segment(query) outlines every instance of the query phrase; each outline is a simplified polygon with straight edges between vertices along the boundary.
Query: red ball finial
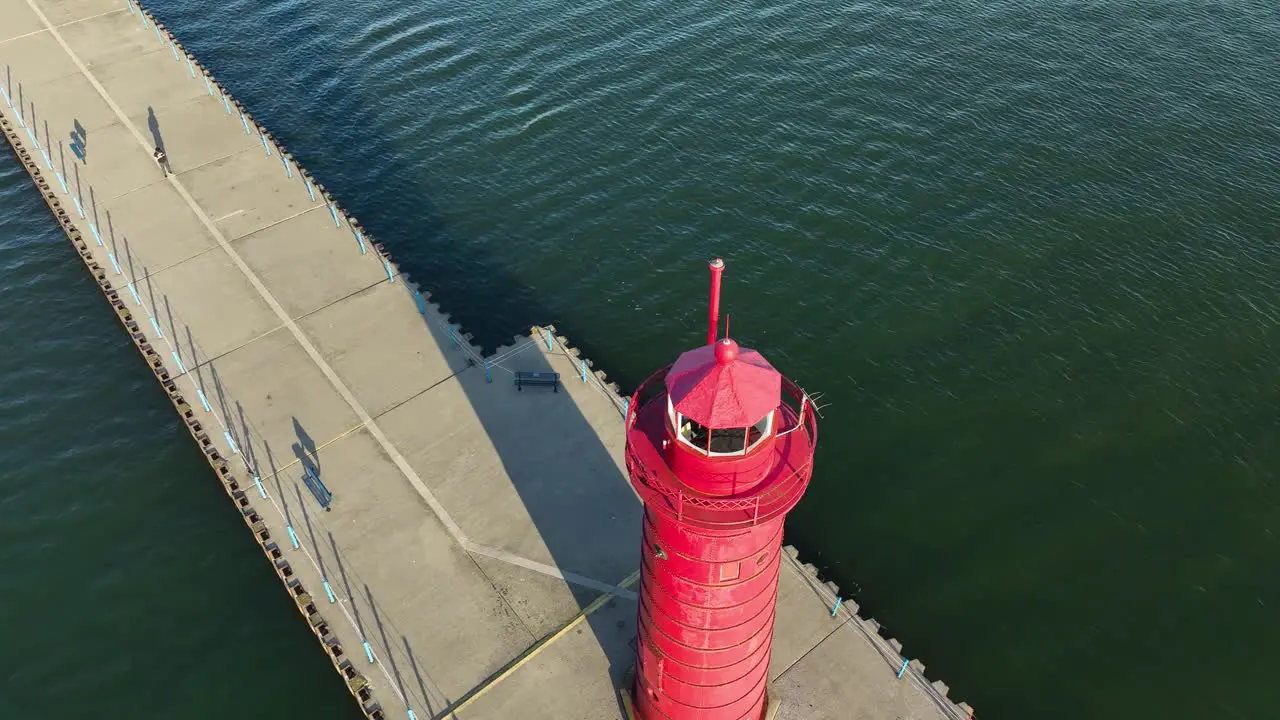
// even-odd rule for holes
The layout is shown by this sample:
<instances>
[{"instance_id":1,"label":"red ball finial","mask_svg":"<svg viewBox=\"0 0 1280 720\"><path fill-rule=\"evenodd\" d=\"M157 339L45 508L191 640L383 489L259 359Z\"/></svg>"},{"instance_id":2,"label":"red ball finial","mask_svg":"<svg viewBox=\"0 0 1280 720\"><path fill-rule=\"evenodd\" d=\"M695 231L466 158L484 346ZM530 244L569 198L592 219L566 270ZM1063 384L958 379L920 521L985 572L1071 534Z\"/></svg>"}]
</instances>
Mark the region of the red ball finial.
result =
<instances>
[{"instance_id":1,"label":"red ball finial","mask_svg":"<svg viewBox=\"0 0 1280 720\"><path fill-rule=\"evenodd\" d=\"M718 363L723 364L729 364L736 360L739 350L738 343L727 337L716 343L715 350L715 356Z\"/></svg>"}]
</instances>

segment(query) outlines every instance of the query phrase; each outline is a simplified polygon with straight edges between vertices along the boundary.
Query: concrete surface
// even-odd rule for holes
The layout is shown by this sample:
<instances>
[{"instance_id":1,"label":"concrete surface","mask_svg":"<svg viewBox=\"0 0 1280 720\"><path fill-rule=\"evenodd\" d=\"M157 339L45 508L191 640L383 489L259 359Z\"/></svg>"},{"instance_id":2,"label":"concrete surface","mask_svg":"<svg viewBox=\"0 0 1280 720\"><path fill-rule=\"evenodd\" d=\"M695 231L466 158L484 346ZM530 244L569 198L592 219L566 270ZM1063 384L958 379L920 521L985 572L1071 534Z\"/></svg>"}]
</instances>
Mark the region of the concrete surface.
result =
<instances>
[{"instance_id":1,"label":"concrete surface","mask_svg":"<svg viewBox=\"0 0 1280 720\"><path fill-rule=\"evenodd\" d=\"M252 499L389 717L509 718L620 718L617 684L631 663L636 606L627 584L638 567L640 506L625 480L620 400L577 378L577 363L557 341L550 350L539 336L505 347L488 383L469 346L455 348L436 307L420 313L410 285L389 273L376 252L361 253L349 223L309 196L297 167L289 177L276 147L267 155L257 131L247 134L240 119L123 0L0 0L0 80L51 157L50 180L63 176L86 213L76 217L102 266L120 265L113 277L123 296L158 349L194 406L197 389L210 406L194 408L219 448L246 480L259 475L270 497ZM857 618L829 616L830 597L789 557L784 568L772 673L784 695L783 718L946 718L915 676L896 682L897 657L870 639ZM513 389L512 370L558 370L565 381L561 392ZM325 511L301 478L309 468L334 494ZM150 157L162 141L176 175L165 177ZM86 139L83 162L68 147L78 126ZM333 606L318 591L326 579L339 599ZM367 640L377 660L371 664L360 649ZM0 105L11 121L17 109Z\"/></svg>"}]
</instances>

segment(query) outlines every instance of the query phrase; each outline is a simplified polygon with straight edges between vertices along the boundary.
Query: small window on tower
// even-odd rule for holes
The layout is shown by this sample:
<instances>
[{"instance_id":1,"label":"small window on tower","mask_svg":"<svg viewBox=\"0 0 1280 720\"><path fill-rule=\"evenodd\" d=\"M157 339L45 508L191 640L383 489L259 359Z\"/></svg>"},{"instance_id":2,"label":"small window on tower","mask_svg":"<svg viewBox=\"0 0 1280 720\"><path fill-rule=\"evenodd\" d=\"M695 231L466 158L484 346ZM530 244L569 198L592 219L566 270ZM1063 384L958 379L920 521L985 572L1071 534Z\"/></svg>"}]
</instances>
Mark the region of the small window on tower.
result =
<instances>
[{"instance_id":1,"label":"small window on tower","mask_svg":"<svg viewBox=\"0 0 1280 720\"><path fill-rule=\"evenodd\" d=\"M740 563L735 562L722 564L719 569L719 576L720 581L729 581L738 579L740 575Z\"/></svg>"}]
</instances>

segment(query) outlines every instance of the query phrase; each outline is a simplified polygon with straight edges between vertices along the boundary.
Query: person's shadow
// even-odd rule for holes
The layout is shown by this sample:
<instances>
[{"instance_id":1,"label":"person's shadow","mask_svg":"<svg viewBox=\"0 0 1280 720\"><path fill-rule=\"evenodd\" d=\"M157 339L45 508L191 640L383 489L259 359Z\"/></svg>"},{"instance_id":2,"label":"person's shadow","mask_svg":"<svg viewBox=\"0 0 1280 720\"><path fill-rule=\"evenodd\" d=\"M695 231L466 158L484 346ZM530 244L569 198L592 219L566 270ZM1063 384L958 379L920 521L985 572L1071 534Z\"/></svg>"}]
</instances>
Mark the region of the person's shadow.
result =
<instances>
[{"instance_id":1,"label":"person's shadow","mask_svg":"<svg viewBox=\"0 0 1280 720\"><path fill-rule=\"evenodd\" d=\"M170 158L168 156L164 141L160 130L159 123L153 108L148 106L148 127L152 135L157 155L157 162L163 174L168 175L173 172Z\"/></svg>"},{"instance_id":2,"label":"person's shadow","mask_svg":"<svg viewBox=\"0 0 1280 720\"><path fill-rule=\"evenodd\" d=\"M153 108L149 106L147 123L152 136L155 147L161 151L167 153L157 117L156 116Z\"/></svg>"}]
</instances>

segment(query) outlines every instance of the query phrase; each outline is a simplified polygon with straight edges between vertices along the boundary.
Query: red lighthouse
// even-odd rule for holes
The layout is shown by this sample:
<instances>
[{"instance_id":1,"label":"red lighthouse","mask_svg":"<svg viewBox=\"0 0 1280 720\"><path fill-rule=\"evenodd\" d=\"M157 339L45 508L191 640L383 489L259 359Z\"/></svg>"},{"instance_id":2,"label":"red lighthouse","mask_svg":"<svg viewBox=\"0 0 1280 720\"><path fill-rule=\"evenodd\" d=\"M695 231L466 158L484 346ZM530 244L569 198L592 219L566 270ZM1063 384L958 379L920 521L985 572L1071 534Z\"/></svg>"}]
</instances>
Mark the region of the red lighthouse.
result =
<instances>
[{"instance_id":1,"label":"red lighthouse","mask_svg":"<svg viewBox=\"0 0 1280 720\"><path fill-rule=\"evenodd\" d=\"M686 352L643 383L629 402L626 457L630 480L645 505L633 706L639 720L759 720L776 709L767 705L768 676L785 514L800 501L810 478L818 428L806 393L772 367L757 351L739 347L731 338L717 339L720 278L725 263L717 258L713 263L708 345Z\"/></svg>"}]
</instances>

